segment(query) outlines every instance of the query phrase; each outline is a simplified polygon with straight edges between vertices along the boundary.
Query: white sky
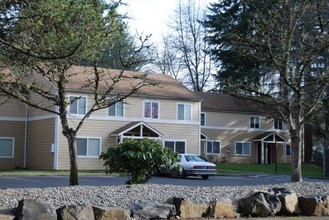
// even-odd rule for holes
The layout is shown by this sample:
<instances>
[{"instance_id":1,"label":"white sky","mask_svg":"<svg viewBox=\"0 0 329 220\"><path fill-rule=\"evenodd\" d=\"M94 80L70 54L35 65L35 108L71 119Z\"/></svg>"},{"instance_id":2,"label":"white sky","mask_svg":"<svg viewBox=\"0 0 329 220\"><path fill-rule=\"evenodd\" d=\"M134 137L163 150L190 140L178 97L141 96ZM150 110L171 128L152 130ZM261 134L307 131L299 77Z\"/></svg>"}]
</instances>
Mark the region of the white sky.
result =
<instances>
[{"instance_id":1,"label":"white sky","mask_svg":"<svg viewBox=\"0 0 329 220\"><path fill-rule=\"evenodd\" d=\"M179 0L124 0L123 2L129 5L122 10L127 13L131 18L129 21L129 25L133 34L137 31L140 35L142 33L143 35L152 34L151 40L154 42L161 42L162 35L166 35L167 25L169 19L173 14L177 4L178 4ZM211 0L201 0L201 1L209 3Z\"/></svg>"}]
</instances>

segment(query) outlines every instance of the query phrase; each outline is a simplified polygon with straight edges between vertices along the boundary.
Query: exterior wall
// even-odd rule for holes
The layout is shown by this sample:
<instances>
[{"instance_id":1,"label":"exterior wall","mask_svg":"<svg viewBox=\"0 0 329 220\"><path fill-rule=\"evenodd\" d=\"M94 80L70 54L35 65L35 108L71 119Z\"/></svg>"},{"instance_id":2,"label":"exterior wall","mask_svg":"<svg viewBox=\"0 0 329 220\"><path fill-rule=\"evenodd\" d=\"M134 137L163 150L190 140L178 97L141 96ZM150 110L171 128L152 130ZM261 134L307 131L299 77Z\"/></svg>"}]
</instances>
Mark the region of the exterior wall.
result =
<instances>
[{"instance_id":1,"label":"exterior wall","mask_svg":"<svg viewBox=\"0 0 329 220\"><path fill-rule=\"evenodd\" d=\"M111 133L133 121L143 121L164 135L164 141L168 140L175 141L186 141L186 152L191 153L199 153L200 134L199 123L199 114L200 102L179 102L172 100L156 99L152 99L152 101L159 101L159 119L149 119L143 118L143 107L144 99L133 97L129 98L127 98L125 106L124 117L111 117L107 116L107 109L101 110L94 113L84 124L76 137L91 138L101 138L101 151L105 152L107 148L115 145L117 138L110 135ZM58 169L69 169L69 163L68 146L66 138L59 132L58 151ZM78 165L79 169L103 169L103 161L95 157L78 157ZM179 121L176 119L177 103L187 103L192 105L192 121ZM71 124L76 124L79 119L71 119Z\"/></svg>"},{"instance_id":2,"label":"exterior wall","mask_svg":"<svg viewBox=\"0 0 329 220\"><path fill-rule=\"evenodd\" d=\"M275 131L287 140L289 140L289 135L287 130L275 130L273 120L260 116L260 128L257 129L249 127L250 121L250 116L258 116L253 114L224 113L222 112L204 112L206 115L206 125L201 127L201 132L210 140L220 141L220 154L211 156L217 160L223 160L224 158L233 163L258 163L260 159L260 154L258 146L261 143L253 140L258 136L267 131ZM283 163L290 162L290 157L285 155L285 143L277 143L276 154L277 162ZM249 142L251 145L251 151L250 155L237 155L235 151L235 146L236 142ZM206 146L203 142L202 154L206 155ZM267 146L265 143L264 151L266 155L270 153L266 152ZM272 147L272 156L274 153L274 147ZM228 147L230 147L230 150L228 154Z\"/></svg>"},{"instance_id":3,"label":"exterior wall","mask_svg":"<svg viewBox=\"0 0 329 220\"><path fill-rule=\"evenodd\" d=\"M7 158L0 158L0 168L5 169L24 168L24 157L25 139L25 135L24 131L26 122L25 121L25 116L26 112L25 110L25 106L18 102L14 100L8 100L6 96L0 93L0 138L12 138L14 143L13 145L14 149L13 157Z\"/></svg>"},{"instance_id":4,"label":"exterior wall","mask_svg":"<svg viewBox=\"0 0 329 220\"><path fill-rule=\"evenodd\" d=\"M14 153L13 158L0 158L0 169L5 169L24 168L24 147L25 133L24 135L25 122L21 121L6 121L0 120L0 137L10 138L14 138Z\"/></svg>"},{"instance_id":5,"label":"exterior wall","mask_svg":"<svg viewBox=\"0 0 329 220\"><path fill-rule=\"evenodd\" d=\"M28 121L28 137L27 160L27 168L32 169L54 169L54 152L52 152L52 144L54 143L55 133L55 119L36 120Z\"/></svg>"}]
</instances>

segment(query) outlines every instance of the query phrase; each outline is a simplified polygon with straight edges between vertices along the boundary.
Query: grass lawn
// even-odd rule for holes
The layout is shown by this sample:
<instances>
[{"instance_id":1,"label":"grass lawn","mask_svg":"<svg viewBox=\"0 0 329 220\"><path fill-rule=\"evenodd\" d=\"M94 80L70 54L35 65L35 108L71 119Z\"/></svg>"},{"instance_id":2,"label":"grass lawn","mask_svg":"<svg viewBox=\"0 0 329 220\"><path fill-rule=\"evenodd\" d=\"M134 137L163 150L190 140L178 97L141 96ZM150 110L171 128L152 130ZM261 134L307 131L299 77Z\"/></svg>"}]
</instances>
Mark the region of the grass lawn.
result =
<instances>
[{"instance_id":1,"label":"grass lawn","mask_svg":"<svg viewBox=\"0 0 329 220\"><path fill-rule=\"evenodd\" d=\"M282 174L289 175L291 174L290 169L291 171L291 164L277 164L277 170L275 164L240 164L222 163L218 163L217 166L217 170L219 174ZM305 177L324 177L323 175L323 171L322 167L309 163L303 163L302 166L302 176Z\"/></svg>"}]
</instances>

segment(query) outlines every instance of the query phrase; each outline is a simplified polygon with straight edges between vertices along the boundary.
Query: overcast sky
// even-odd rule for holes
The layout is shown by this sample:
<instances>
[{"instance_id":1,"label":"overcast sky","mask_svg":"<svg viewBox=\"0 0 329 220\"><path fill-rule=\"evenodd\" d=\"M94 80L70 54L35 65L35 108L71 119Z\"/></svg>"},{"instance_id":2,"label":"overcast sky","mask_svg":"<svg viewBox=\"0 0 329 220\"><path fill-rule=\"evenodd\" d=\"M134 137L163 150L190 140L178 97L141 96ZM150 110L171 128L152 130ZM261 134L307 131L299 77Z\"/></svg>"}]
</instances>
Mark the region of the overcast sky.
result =
<instances>
[{"instance_id":1,"label":"overcast sky","mask_svg":"<svg viewBox=\"0 0 329 220\"><path fill-rule=\"evenodd\" d=\"M125 7L124 11L128 13L128 15L133 18L129 22L130 27L132 32L134 33L136 32L145 34L152 34L151 40L155 42L161 42L161 38L167 31L167 24L170 17L173 13L179 0L124 0L123 2L127 3L129 7ZM210 0L201 0L206 4L210 2Z\"/></svg>"}]
</instances>

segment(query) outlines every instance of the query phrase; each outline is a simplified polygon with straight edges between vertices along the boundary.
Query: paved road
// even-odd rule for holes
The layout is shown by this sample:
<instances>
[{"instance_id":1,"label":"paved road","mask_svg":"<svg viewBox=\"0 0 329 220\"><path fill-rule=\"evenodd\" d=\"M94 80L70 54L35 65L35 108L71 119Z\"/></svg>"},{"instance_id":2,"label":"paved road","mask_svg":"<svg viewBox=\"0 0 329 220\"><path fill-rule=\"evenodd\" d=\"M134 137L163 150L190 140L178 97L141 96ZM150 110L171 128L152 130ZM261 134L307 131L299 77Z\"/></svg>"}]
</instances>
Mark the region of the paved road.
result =
<instances>
[{"instance_id":1,"label":"paved road","mask_svg":"<svg viewBox=\"0 0 329 220\"><path fill-rule=\"evenodd\" d=\"M153 177L150 182L156 184L165 184L189 186L234 186L249 185L272 184L277 184L286 182L290 182L290 176L282 175L256 175L254 176L215 176L211 177L207 180L203 180L198 177L192 177L185 179L176 178L172 177ZM68 186L69 180L68 176L0 176L0 188L12 188L57 187ZM121 185L125 183L127 179L126 177L114 176L79 176L79 184L87 186L100 186ZM324 180L304 179L304 181L324 181L329 182L329 180Z\"/></svg>"}]
</instances>

